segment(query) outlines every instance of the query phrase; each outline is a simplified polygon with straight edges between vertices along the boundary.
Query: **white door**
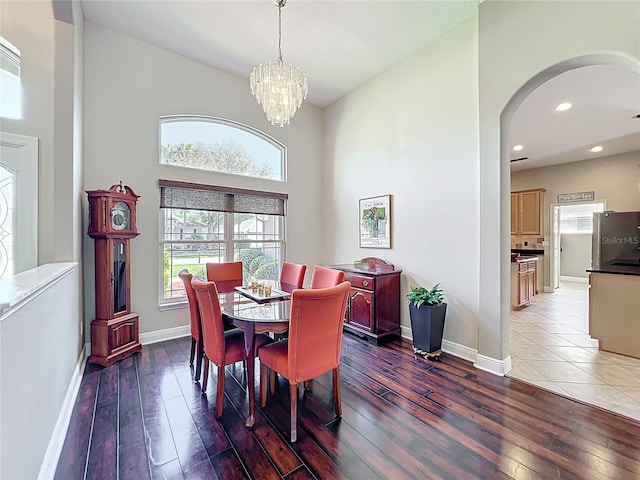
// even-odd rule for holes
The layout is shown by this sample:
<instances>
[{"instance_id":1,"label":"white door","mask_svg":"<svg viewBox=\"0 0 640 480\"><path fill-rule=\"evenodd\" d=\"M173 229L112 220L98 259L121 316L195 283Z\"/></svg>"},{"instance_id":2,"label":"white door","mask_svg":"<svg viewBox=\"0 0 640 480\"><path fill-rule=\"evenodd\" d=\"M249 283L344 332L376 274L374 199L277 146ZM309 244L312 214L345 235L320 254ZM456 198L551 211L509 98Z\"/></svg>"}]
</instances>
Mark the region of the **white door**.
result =
<instances>
[{"instance_id":1,"label":"white door","mask_svg":"<svg viewBox=\"0 0 640 480\"><path fill-rule=\"evenodd\" d=\"M0 132L0 278L4 278L37 266L37 250L38 160L38 138Z\"/></svg>"},{"instance_id":2,"label":"white door","mask_svg":"<svg viewBox=\"0 0 640 480\"><path fill-rule=\"evenodd\" d=\"M551 234L551 246L552 250L551 261L551 285L554 290L560 287L560 205L552 205Z\"/></svg>"}]
</instances>

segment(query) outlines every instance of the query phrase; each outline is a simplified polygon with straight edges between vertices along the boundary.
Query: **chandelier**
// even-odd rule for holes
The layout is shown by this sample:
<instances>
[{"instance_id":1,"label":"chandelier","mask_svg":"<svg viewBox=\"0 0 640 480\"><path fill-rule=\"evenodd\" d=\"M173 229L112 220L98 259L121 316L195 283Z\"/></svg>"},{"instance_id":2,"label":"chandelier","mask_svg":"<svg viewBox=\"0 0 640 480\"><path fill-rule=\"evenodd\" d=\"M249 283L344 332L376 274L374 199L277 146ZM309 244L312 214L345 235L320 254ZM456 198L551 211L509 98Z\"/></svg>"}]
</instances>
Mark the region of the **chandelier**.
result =
<instances>
[{"instance_id":1,"label":"chandelier","mask_svg":"<svg viewBox=\"0 0 640 480\"><path fill-rule=\"evenodd\" d=\"M278 61L260 65L254 68L250 76L250 82L251 92L262 107L270 123L282 127L289 124L291 119L306 97L308 92L307 75L294 65L283 63L281 44L281 8L286 5L286 0L274 0L274 4L278 7Z\"/></svg>"}]
</instances>

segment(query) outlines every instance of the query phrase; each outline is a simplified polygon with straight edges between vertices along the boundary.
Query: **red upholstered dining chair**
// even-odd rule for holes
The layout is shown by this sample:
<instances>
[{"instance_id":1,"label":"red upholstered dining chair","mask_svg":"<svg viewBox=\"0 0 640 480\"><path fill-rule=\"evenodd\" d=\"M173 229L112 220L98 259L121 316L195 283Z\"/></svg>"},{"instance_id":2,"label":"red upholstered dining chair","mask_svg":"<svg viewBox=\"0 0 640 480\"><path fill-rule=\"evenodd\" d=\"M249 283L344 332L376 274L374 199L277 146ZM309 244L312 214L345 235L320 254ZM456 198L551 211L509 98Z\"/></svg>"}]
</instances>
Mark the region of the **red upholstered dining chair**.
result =
<instances>
[{"instance_id":1,"label":"red upholstered dining chair","mask_svg":"<svg viewBox=\"0 0 640 480\"><path fill-rule=\"evenodd\" d=\"M296 288L302 288L303 283L306 271L306 265L291 263L287 262L283 262L280 277L280 281L281 285L284 290L291 291Z\"/></svg>"},{"instance_id":2,"label":"red upholstered dining chair","mask_svg":"<svg viewBox=\"0 0 640 480\"><path fill-rule=\"evenodd\" d=\"M178 274L184 285L188 301L190 317L191 343L191 348L189 364L193 366L194 357L197 355L194 379L197 383L200 379L202 360L203 362L203 347L200 314L196 295L191 283L193 275L186 269L182 269Z\"/></svg>"},{"instance_id":3,"label":"red upholstered dining chair","mask_svg":"<svg viewBox=\"0 0 640 480\"><path fill-rule=\"evenodd\" d=\"M244 332L238 328L225 331L222 316L217 290L215 282L203 282L194 277L191 281L197 298L202 326L202 333L204 348L204 367L202 385L202 394L206 394L209 369L209 362L213 363L218 367L216 401L215 411L218 418L222 415L224 398L225 366L245 360L246 356L245 349ZM256 349L272 341L267 335L257 335L256 340Z\"/></svg>"},{"instance_id":4,"label":"red upholstered dining chair","mask_svg":"<svg viewBox=\"0 0 640 480\"><path fill-rule=\"evenodd\" d=\"M343 281L344 277L344 272L339 270L332 269L316 265L313 270L311 284L311 288L325 288L337 285Z\"/></svg>"},{"instance_id":5,"label":"red upholstered dining chair","mask_svg":"<svg viewBox=\"0 0 640 480\"><path fill-rule=\"evenodd\" d=\"M215 282L219 293L224 293L233 292L236 286L242 286L243 274L242 261L237 262L217 263L206 263L206 268L207 280Z\"/></svg>"},{"instance_id":6,"label":"red upholstered dining chair","mask_svg":"<svg viewBox=\"0 0 640 480\"><path fill-rule=\"evenodd\" d=\"M339 370L342 334L342 329L350 286L350 282L343 282L338 285L327 288L311 289L297 289L292 292L289 332L288 339L270 344L261 348L258 353L261 365L260 378L260 401L262 407L266 406L267 380L268 369L278 372L290 382L291 434L291 442L297 441L297 399L298 385L331 370L333 374L334 405L336 416L341 416L340 378Z\"/></svg>"}]
</instances>

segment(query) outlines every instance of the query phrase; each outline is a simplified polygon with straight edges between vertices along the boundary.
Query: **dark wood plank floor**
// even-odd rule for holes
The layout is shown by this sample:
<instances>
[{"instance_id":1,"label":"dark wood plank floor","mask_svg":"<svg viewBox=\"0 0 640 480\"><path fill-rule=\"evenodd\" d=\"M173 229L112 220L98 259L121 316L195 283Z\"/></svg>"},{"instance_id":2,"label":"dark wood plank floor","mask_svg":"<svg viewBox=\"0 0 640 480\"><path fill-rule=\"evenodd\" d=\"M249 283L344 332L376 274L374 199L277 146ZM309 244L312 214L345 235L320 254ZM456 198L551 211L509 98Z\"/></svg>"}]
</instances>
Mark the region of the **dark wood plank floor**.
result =
<instances>
[{"instance_id":1,"label":"dark wood plank floor","mask_svg":"<svg viewBox=\"0 0 640 480\"><path fill-rule=\"evenodd\" d=\"M207 398L201 396L188 363L190 341L189 337L143 347L143 352L107 368L87 365L55 476L59 479L228 479L243 478L266 479L493 479L504 478L531 479L640 479L640 423L553 394L516 380L499 377L477 370L470 363L445 354L436 362L414 358L407 344L399 341L379 348L349 334L344 335L341 366L343 417L334 419L330 373L313 381L311 390L299 394L298 443L288 443L289 422L288 387L282 378L265 409L256 408L256 426L251 432L243 426L248 409L242 365L227 367L224 415L218 422L213 412L215 393L215 368L211 372Z\"/></svg>"}]
</instances>

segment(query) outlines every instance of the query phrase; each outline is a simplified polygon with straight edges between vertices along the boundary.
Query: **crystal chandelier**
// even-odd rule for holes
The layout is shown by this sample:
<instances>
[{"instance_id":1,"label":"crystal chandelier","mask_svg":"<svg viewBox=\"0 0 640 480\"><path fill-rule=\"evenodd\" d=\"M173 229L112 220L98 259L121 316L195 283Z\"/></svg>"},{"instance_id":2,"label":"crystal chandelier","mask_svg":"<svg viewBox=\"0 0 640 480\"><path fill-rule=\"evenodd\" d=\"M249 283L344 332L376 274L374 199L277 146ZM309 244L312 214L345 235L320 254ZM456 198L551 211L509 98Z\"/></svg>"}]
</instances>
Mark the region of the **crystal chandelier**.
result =
<instances>
[{"instance_id":1,"label":"crystal chandelier","mask_svg":"<svg viewBox=\"0 0 640 480\"><path fill-rule=\"evenodd\" d=\"M261 64L254 68L250 76L250 82L251 92L262 107L270 123L282 127L289 124L291 119L306 97L308 92L307 75L294 65L283 63L281 44L281 8L286 5L286 0L274 0L274 4L278 7L278 63Z\"/></svg>"}]
</instances>

